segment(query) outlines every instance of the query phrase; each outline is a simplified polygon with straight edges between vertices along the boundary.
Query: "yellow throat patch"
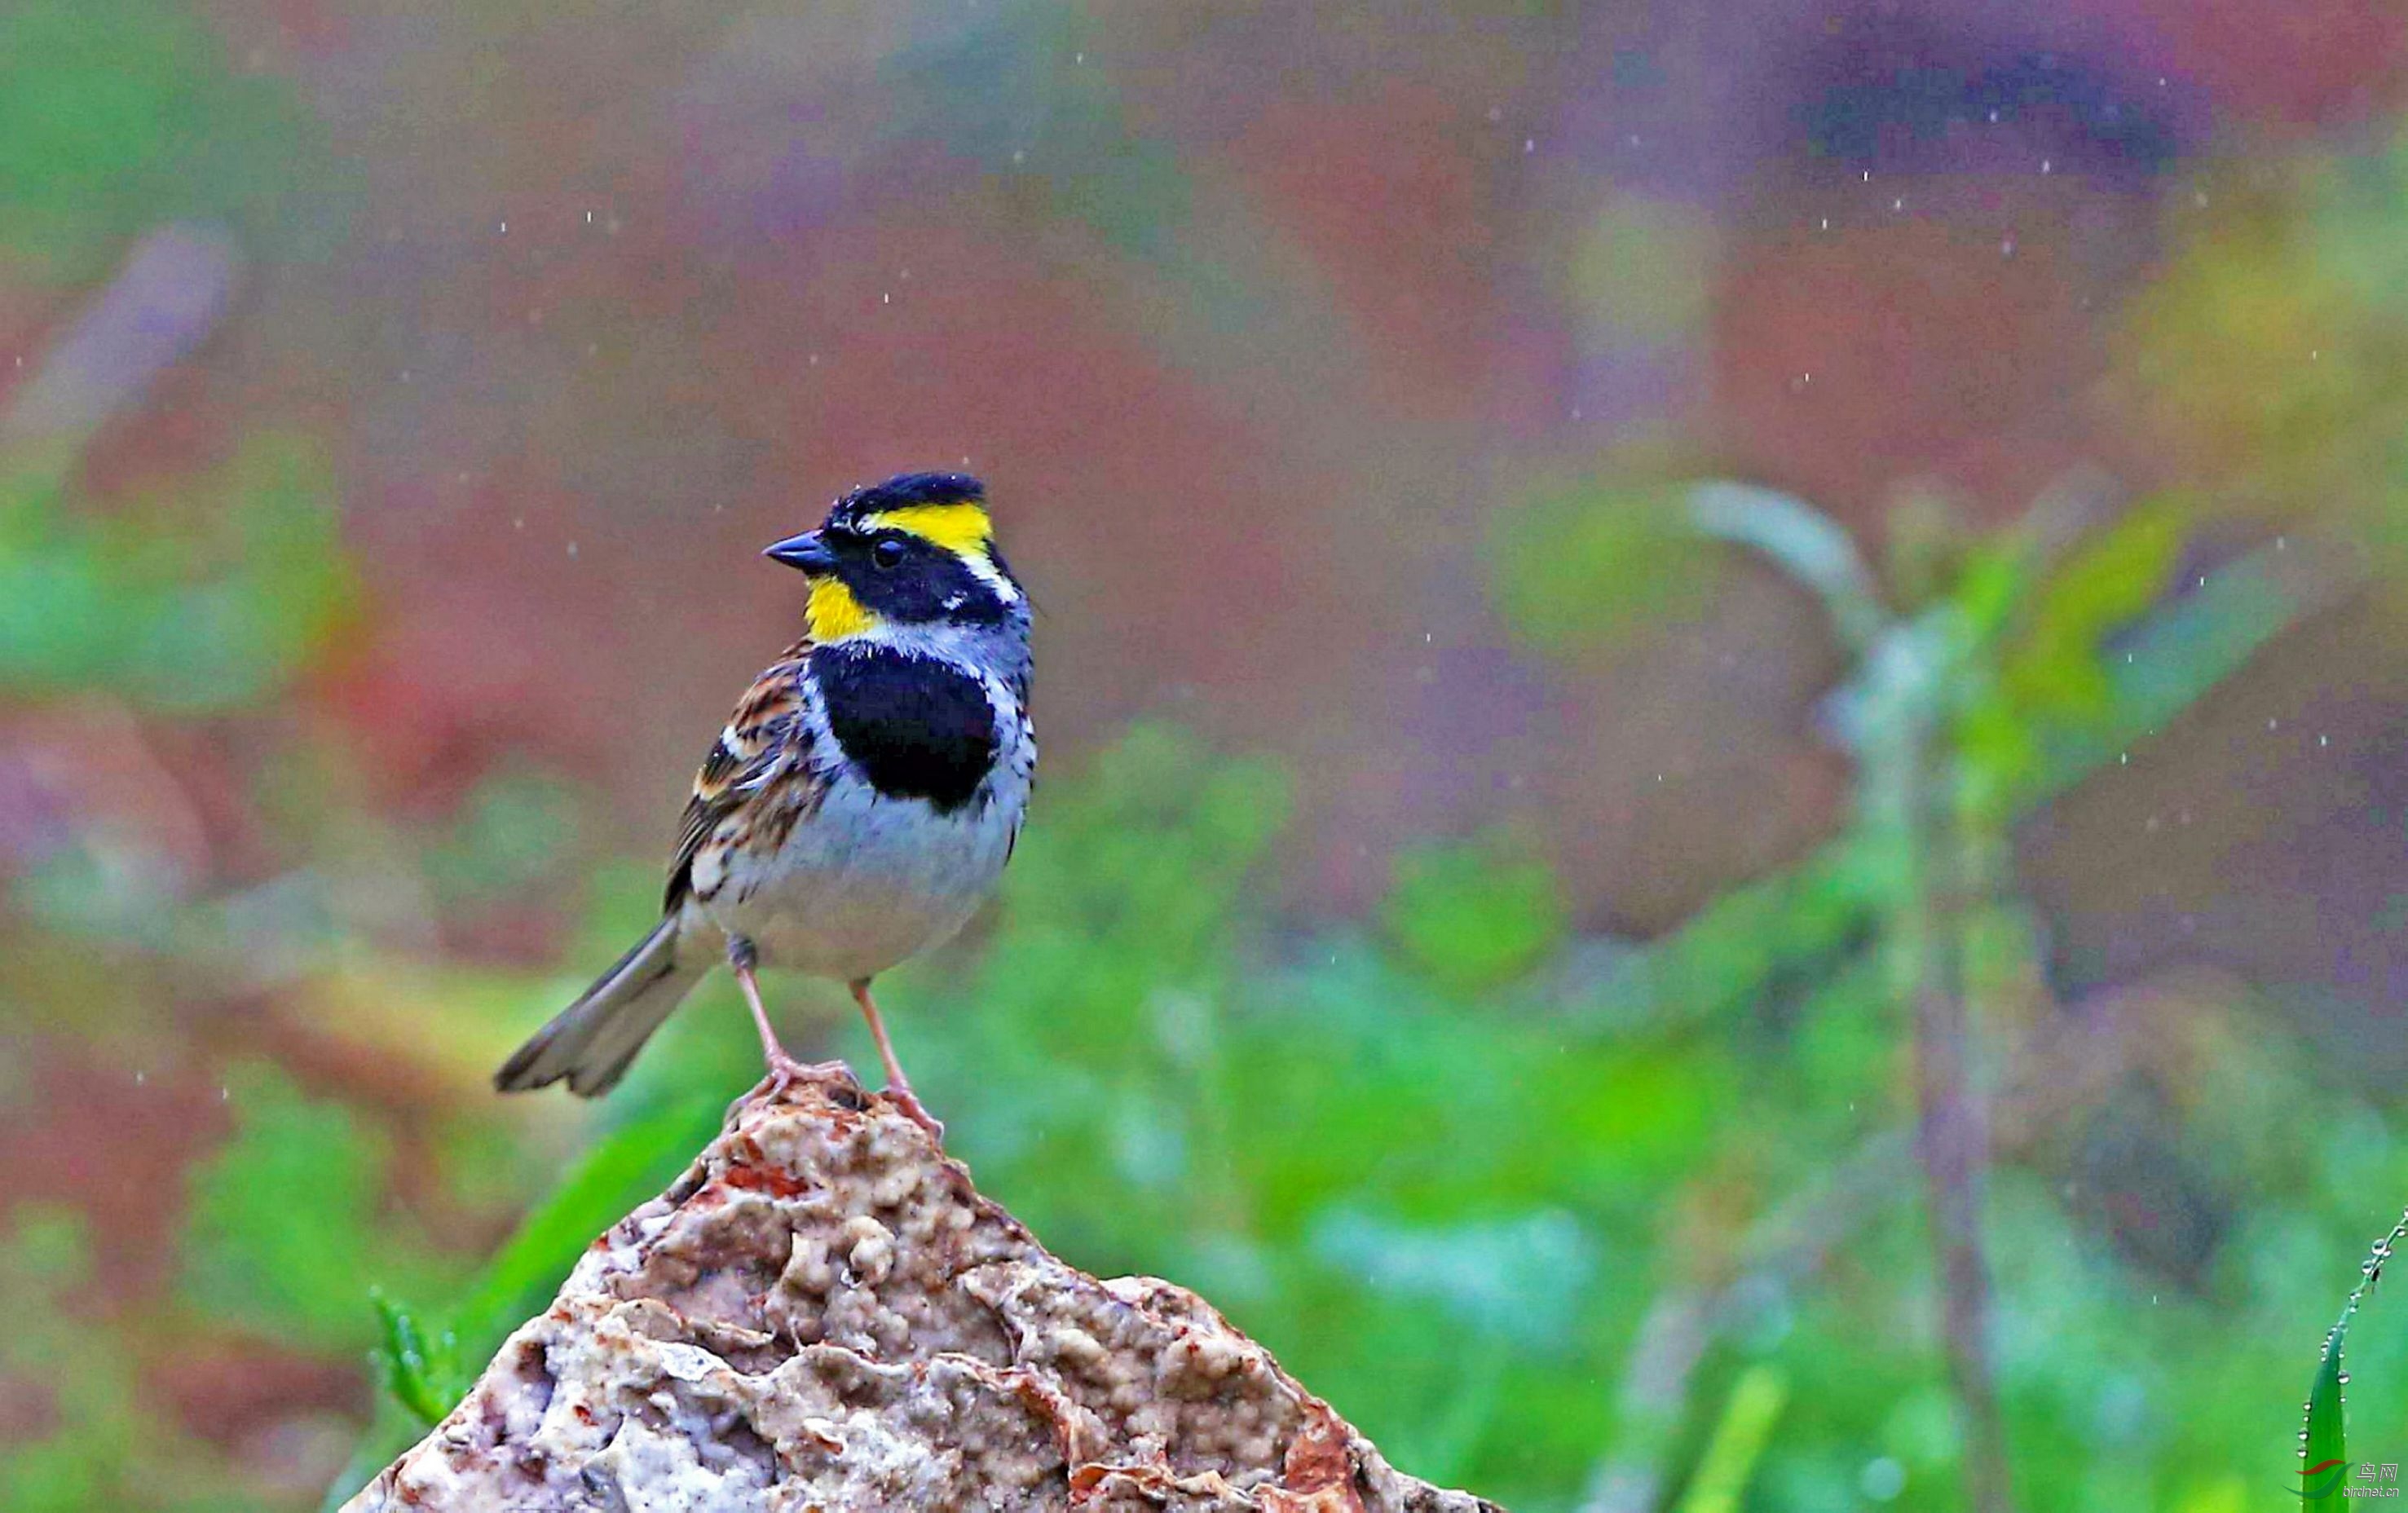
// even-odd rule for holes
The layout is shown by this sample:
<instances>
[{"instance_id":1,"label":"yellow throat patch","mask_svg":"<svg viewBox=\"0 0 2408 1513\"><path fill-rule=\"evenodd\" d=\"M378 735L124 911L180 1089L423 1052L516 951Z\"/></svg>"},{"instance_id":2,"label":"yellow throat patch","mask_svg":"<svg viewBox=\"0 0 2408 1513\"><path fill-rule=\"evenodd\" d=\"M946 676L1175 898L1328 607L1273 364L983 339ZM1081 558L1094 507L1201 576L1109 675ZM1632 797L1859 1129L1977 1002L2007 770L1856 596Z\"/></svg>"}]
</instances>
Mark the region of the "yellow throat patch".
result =
<instances>
[{"instance_id":1,"label":"yellow throat patch","mask_svg":"<svg viewBox=\"0 0 2408 1513\"><path fill-rule=\"evenodd\" d=\"M916 505L879 512L860 521L863 530L891 528L915 535L961 558L985 557L992 534L991 520L982 506L968 501L936 505Z\"/></svg>"},{"instance_id":2,"label":"yellow throat patch","mask_svg":"<svg viewBox=\"0 0 2408 1513\"><path fill-rule=\"evenodd\" d=\"M832 574L813 578L806 607L806 629L812 641L823 646L837 643L868 633L881 624L881 618L863 605L849 587Z\"/></svg>"}]
</instances>

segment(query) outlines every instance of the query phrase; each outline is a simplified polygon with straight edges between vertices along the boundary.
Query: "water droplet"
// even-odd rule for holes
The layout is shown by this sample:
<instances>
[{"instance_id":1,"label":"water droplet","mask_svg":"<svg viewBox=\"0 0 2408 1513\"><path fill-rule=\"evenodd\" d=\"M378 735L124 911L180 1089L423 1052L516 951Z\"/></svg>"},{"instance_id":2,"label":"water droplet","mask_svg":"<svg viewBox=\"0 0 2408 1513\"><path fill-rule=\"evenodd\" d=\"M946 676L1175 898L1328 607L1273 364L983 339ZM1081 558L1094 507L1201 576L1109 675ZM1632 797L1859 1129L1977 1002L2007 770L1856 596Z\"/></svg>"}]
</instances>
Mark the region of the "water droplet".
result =
<instances>
[{"instance_id":1,"label":"water droplet","mask_svg":"<svg viewBox=\"0 0 2408 1513\"><path fill-rule=\"evenodd\" d=\"M2043 159L2041 164L2040 171L2043 176L2051 174L2053 165L2051 160Z\"/></svg>"}]
</instances>

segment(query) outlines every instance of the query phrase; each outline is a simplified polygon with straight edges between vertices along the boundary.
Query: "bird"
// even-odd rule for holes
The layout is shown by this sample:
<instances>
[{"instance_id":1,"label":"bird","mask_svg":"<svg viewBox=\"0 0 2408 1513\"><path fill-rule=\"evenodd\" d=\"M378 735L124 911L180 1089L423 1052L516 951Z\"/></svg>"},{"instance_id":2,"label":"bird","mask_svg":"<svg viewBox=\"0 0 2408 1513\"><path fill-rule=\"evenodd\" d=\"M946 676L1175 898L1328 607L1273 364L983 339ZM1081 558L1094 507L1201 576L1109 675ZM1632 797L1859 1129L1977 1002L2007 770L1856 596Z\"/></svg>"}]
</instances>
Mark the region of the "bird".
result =
<instances>
[{"instance_id":1,"label":"bird","mask_svg":"<svg viewBox=\"0 0 2408 1513\"><path fill-rule=\"evenodd\" d=\"M695 776L668 874L660 921L577 999L532 1035L494 1074L500 1092L526 1092L564 1080L580 1096L601 1096L618 1083L650 1036L719 961L730 965L760 1036L768 1091L844 1071L840 1063L804 1064L783 1049L762 1002L755 971L768 965L844 981L866 1020L896 1106L940 1139L942 1129L909 1084L870 991L878 975L954 935L993 892L1023 827L1038 754L1028 707L1032 669L1029 599L998 548L982 482L964 473L918 471L841 493L817 528L774 542L763 555L805 576L802 635L747 689Z\"/></svg>"}]
</instances>

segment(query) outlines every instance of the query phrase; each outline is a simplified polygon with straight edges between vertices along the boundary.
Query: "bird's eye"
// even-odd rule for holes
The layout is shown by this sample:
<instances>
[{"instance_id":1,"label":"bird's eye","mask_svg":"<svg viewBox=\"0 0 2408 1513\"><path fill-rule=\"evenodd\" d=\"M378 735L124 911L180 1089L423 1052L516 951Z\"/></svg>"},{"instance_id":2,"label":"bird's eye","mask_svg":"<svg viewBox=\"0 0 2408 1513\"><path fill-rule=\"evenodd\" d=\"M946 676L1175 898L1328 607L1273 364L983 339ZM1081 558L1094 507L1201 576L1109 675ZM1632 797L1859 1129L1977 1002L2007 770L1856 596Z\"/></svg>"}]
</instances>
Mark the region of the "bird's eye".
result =
<instances>
[{"instance_id":1,"label":"bird's eye","mask_svg":"<svg viewBox=\"0 0 2408 1513\"><path fill-rule=\"evenodd\" d=\"M873 565L882 570L890 570L899 565L907 556L907 549L903 542L891 536L878 541L873 548L870 554Z\"/></svg>"}]
</instances>

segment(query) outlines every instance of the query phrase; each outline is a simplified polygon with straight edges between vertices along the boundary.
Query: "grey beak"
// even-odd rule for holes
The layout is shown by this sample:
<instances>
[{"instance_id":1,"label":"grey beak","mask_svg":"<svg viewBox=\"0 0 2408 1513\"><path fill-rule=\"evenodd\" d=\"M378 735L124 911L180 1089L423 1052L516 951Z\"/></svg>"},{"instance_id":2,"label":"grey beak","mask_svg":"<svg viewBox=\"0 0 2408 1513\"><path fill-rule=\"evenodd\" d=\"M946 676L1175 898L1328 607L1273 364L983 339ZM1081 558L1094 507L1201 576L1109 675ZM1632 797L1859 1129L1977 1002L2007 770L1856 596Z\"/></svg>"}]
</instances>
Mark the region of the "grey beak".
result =
<instances>
[{"instance_id":1,"label":"grey beak","mask_svg":"<svg viewBox=\"0 0 2408 1513\"><path fill-rule=\"evenodd\" d=\"M837 559L815 530L777 542L764 550L764 556L808 573L832 572L837 566Z\"/></svg>"}]
</instances>

